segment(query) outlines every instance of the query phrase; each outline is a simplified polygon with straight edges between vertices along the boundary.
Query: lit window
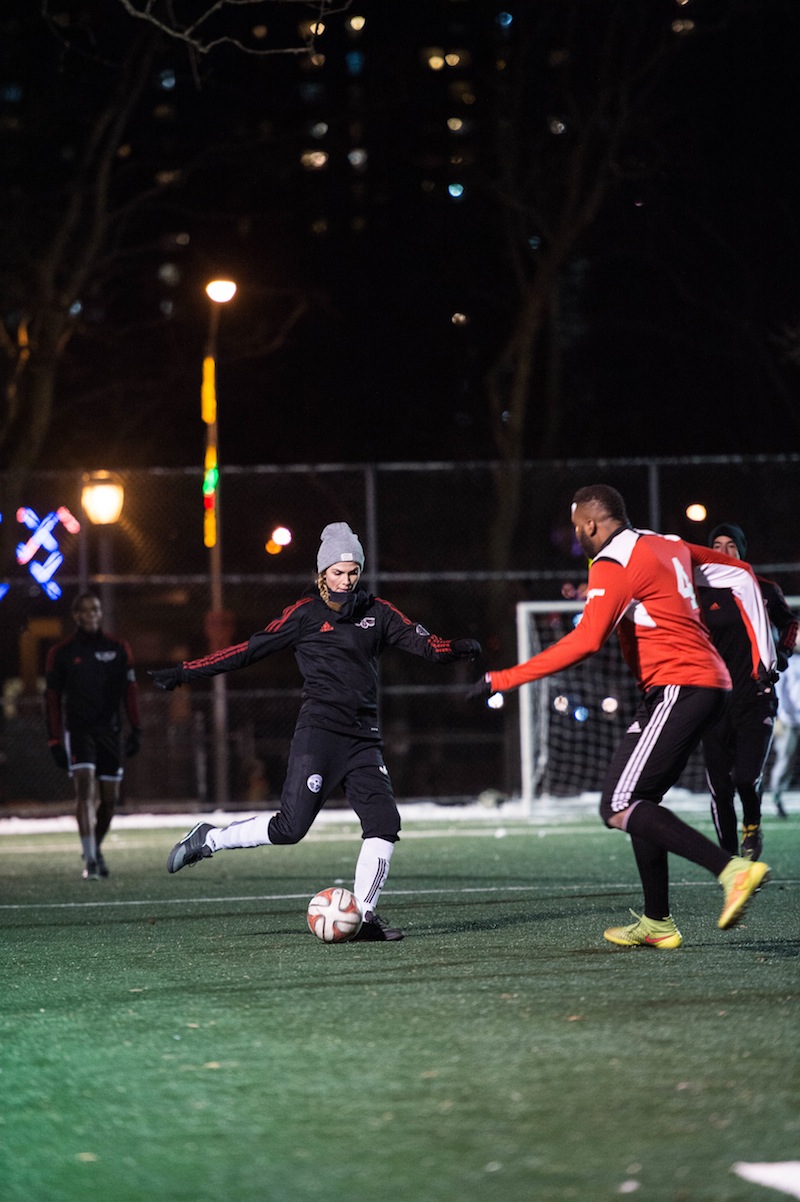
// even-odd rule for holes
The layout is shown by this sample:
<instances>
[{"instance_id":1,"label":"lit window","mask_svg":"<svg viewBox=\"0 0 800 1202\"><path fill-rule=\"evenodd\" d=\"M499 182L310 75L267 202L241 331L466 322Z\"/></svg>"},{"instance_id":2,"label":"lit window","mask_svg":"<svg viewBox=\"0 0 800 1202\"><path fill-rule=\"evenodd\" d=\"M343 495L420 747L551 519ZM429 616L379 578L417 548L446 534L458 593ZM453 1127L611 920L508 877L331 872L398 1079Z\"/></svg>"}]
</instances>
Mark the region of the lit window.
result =
<instances>
[{"instance_id":1,"label":"lit window","mask_svg":"<svg viewBox=\"0 0 800 1202\"><path fill-rule=\"evenodd\" d=\"M170 286L175 286L180 282L181 274L180 270L176 264L167 262L158 267L158 277L161 282Z\"/></svg>"},{"instance_id":2,"label":"lit window","mask_svg":"<svg viewBox=\"0 0 800 1202\"><path fill-rule=\"evenodd\" d=\"M301 157L301 162L304 168L309 171L324 169L327 166L329 157L326 151L319 150L310 150L303 153Z\"/></svg>"},{"instance_id":3,"label":"lit window","mask_svg":"<svg viewBox=\"0 0 800 1202\"><path fill-rule=\"evenodd\" d=\"M448 66L453 67L458 65L461 61L461 56L457 53L448 53L445 57L445 61Z\"/></svg>"},{"instance_id":4,"label":"lit window","mask_svg":"<svg viewBox=\"0 0 800 1202\"><path fill-rule=\"evenodd\" d=\"M159 77L159 86L164 90L171 90L175 88L177 82L174 70L170 69L165 69L160 72Z\"/></svg>"},{"instance_id":5,"label":"lit window","mask_svg":"<svg viewBox=\"0 0 800 1202\"><path fill-rule=\"evenodd\" d=\"M326 56L320 53L313 53L307 61L313 68L320 68L325 64Z\"/></svg>"},{"instance_id":6,"label":"lit window","mask_svg":"<svg viewBox=\"0 0 800 1202\"><path fill-rule=\"evenodd\" d=\"M317 21L310 24L309 29L312 36L321 36L325 31L325 27L324 23L320 21Z\"/></svg>"},{"instance_id":7,"label":"lit window","mask_svg":"<svg viewBox=\"0 0 800 1202\"><path fill-rule=\"evenodd\" d=\"M464 123L462 119L456 117L452 117L447 120L447 126L450 131L456 133L464 132Z\"/></svg>"},{"instance_id":8,"label":"lit window","mask_svg":"<svg viewBox=\"0 0 800 1202\"><path fill-rule=\"evenodd\" d=\"M465 190L463 185L459 183L455 183L448 185L448 192L451 198L456 199L461 199L464 195Z\"/></svg>"},{"instance_id":9,"label":"lit window","mask_svg":"<svg viewBox=\"0 0 800 1202\"><path fill-rule=\"evenodd\" d=\"M445 65L444 51L439 47L429 47L422 52L422 59L428 66L431 70L439 71L443 69Z\"/></svg>"},{"instance_id":10,"label":"lit window","mask_svg":"<svg viewBox=\"0 0 800 1202\"><path fill-rule=\"evenodd\" d=\"M74 301L69 307L68 313L72 317L76 317L80 315L83 309L83 304L79 301Z\"/></svg>"},{"instance_id":11,"label":"lit window","mask_svg":"<svg viewBox=\"0 0 800 1202\"><path fill-rule=\"evenodd\" d=\"M551 133L555 135L562 135L566 130L566 124L559 118L553 117L548 120L548 127Z\"/></svg>"},{"instance_id":12,"label":"lit window","mask_svg":"<svg viewBox=\"0 0 800 1202\"><path fill-rule=\"evenodd\" d=\"M672 22L672 29L676 34L683 35L693 32L695 28L695 21L688 19L680 19Z\"/></svg>"},{"instance_id":13,"label":"lit window","mask_svg":"<svg viewBox=\"0 0 800 1202\"><path fill-rule=\"evenodd\" d=\"M317 139L323 138L327 133L329 128L327 123L319 121L312 124L309 128L309 132L311 136Z\"/></svg>"},{"instance_id":14,"label":"lit window","mask_svg":"<svg viewBox=\"0 0 800 1202\"><path fill-rule=\"evenodd\" d=\"M468 315L462 312L456 312L451 315L451 323L456 326L464 326L468 324L470 319Z\"/></svg>"},{"instance_id":15,"label":"lit window","mask_svg":"<svg viewBox=\"0 0 800 1202\"><path fill-rule=\"evenodd\" d=\"M363 16L353 16L348 23L350 28L355 32L359 32L364 28L366 20Z\"/></svg>"},{"instance_id":16,"label":"lit window","mask_svg":"<svg viewBox=\"0 0 800 1202\"><path fill-rule=\"evenodd\" d=\"M497 24L503 29L506 29L510 27L513 21L513 15L505 11L502 12L498 13L495 19Z\"/></svg>"},{"instance_id":17,"label":"lit window","mask_svg":"<svg viewBox=\"0 0 800 1202\"><path fill-rule=\"evenodd\" d=\"M449 93L453 101L463 104L471 105L475 103L476 98L468 81L460 80L452 84L449 89Z\"/></svg>"},{"instance_id":18,"label":"lit window","mask_svg":"<svg viewBox=\"0 0 800 1202\"><path fill-rule=\"evenodd\" d=\"M348 160L353 168L358 169L363 169L367 166L368 155L366 150L362 148L352 149L348 154Z\"/></svg>"}]
</instances>

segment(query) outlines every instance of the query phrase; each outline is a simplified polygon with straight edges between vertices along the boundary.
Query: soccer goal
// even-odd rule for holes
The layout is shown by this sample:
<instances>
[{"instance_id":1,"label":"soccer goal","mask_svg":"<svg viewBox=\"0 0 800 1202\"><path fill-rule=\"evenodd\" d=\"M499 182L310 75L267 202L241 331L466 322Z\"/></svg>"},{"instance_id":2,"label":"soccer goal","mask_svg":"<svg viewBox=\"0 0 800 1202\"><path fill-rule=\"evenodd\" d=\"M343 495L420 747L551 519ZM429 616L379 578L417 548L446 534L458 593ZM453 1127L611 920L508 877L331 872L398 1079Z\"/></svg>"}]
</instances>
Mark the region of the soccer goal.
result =
<instances>
[{"instance_id":1,"label":"soccer goal","mask_svg":"<svg viewBox=\"0 0 800 1202\"><path fill-rule=\"evenodd\" d=\"M563 672L521 687L519 704L522 801L530 806L536 798L578 797L586 793L599 792L606 767L635 710L639 693L621 654L616 638L611 638L596 654ZM519 663L554 644L580 621L584 603L577 601L525 602L517 604L517 636Z\"/></svg>"},{"instance_id":2,"label":"soccer goal","mask_svg":"<svg viewBox=\"0 0 800 1202\"><path fill-rule=\"evenodd\" d=\"M519 709L522 800L529 806L538 798L572 797L599 792L606 767L639 702L639 691L622 657L617 638L612 636L597 654L559 674L521 687ZM517 606L517 645L520 664L556 642L581 620L583 601L520 602ZM701 750L697 749L691 756L677 786L690 793L703 794L707 789ZM800 596L790 595L785 599L795 614L800 614Z\"/></svg>"}]
</instances>

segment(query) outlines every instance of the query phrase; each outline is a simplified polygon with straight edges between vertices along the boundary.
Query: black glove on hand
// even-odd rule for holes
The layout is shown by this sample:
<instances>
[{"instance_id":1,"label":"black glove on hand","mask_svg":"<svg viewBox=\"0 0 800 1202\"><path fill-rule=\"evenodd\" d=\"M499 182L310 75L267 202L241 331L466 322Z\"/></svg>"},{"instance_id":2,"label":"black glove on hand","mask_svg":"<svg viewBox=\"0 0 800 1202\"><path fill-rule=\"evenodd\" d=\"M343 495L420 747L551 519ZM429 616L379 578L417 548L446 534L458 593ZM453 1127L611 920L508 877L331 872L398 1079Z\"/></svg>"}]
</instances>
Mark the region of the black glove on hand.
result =
<instances>
[{"instance_id":1,"label":"black glove on hand","mask_svg":"<svg viewBox=\"0 0 800 1202\"><path fill-rule=\"evenodd\" d=\"M66 750L62 744L57 743L50 745L50 752L55 763L60 769L67 770L69 766L68 756Z\"/></svg>"},{"instance_id":2,"label":"black glove on hand","mask_svg":"<svg viewBox=\"0 0 800 1202\"><path fill-rule=\"evenodd\" d=\"M485 677L482 677L470 686L466 693L467 700L471 702L481 703L486 701L493 692L491 684Z\"/></svg>"},{"instance_id":3,"label":"black glove on hand","mask_svg":"<svg viewBox=\"0 0 800 1202\"><path fill-rule=\"evenodd\" d=\"M171 668L147 672L152 677L156 687L164 690L171 691L183 683L184 678L182 665Z\"/></svg>"},{"instance_id":4,"label":"black glove on hand","mask_svg":"<svg viewBox=\"0 0 800 1202\"><path fill-rule=\"evenodd\" d=\"M137 727L133 727L128 734L125 745L125 753L127 757L133 757L139 752L141 744L141 730Z\"/></svg>"},{"instance_id":5,"label":"black glove on hand","mask_svg":"<svg viewBox=\"0 0 800 1202\"><path fill-rule=\"evenodd\" d=\"M459 659L467 659L471 662L475 661L482 652L481 644L477 641L472 639L456 639L451 641L451 647L453 652L457 655Z\"/></svg>"}]
</instances>

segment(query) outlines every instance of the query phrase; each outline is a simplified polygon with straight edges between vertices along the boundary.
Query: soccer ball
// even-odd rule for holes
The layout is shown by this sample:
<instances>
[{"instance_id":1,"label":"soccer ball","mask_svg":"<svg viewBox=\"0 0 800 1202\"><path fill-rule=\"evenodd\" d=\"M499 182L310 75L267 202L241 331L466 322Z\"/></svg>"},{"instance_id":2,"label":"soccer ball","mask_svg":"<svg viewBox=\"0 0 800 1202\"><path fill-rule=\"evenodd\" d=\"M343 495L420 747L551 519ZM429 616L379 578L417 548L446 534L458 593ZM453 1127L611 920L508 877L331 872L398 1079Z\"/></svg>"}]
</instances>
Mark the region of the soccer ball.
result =
<instances>
[{"instance_id":1,"label":"soccer ball","mask_svg":"<svg viewBox=\"0 0 800 1202\"><path fill-rule=\"evenodd\" d=\"M342 887L330 887L319 892L310 901L307 912L307 920L310 931L325 943L339 943L353 938L361 928L363 920L358 901L350 891Z\"/></svg>"}]
</instances>

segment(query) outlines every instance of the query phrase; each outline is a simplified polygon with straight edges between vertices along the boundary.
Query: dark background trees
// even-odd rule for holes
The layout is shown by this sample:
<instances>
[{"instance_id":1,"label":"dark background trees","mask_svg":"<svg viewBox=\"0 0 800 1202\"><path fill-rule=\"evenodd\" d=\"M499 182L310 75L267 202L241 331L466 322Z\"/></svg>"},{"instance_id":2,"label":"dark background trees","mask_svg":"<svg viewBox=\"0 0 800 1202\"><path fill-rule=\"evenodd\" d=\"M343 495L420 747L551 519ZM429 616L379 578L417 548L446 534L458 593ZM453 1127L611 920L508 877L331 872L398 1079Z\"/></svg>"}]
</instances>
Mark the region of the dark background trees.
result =
<instances>
[{"instance_id":1,"label":"dark background trees","mask_svg":"<svg viewBox=\"0 0 800 1202\"><path fill-rule=\"evenodd\" d=\"M213 273L233 274L241 290L220 331L221 451L230 462L559 457L790 449L800 434L793 353L798 313L795 144L798 83L792 57L800 16L793 0L542 0L503 10L474 0L365 0L361 33L349 27L355 6L279 3L222 11L209 35L250 36L260 9L269 10L269 31L253 52L226 43L202 54L185 39L131 16L128 5L12 1L3 17L0 227L4 411L0 423L0 463L5 467L193 463L199 456L198 368L208 317L202 286ZM513 472L503 472L493 547L502 562L519 507ZM301 157L311 149L327 153L325 170L305 170ZM453 67L430 68L436 50L461 57Z\"/></svg>"}]
</instances>

